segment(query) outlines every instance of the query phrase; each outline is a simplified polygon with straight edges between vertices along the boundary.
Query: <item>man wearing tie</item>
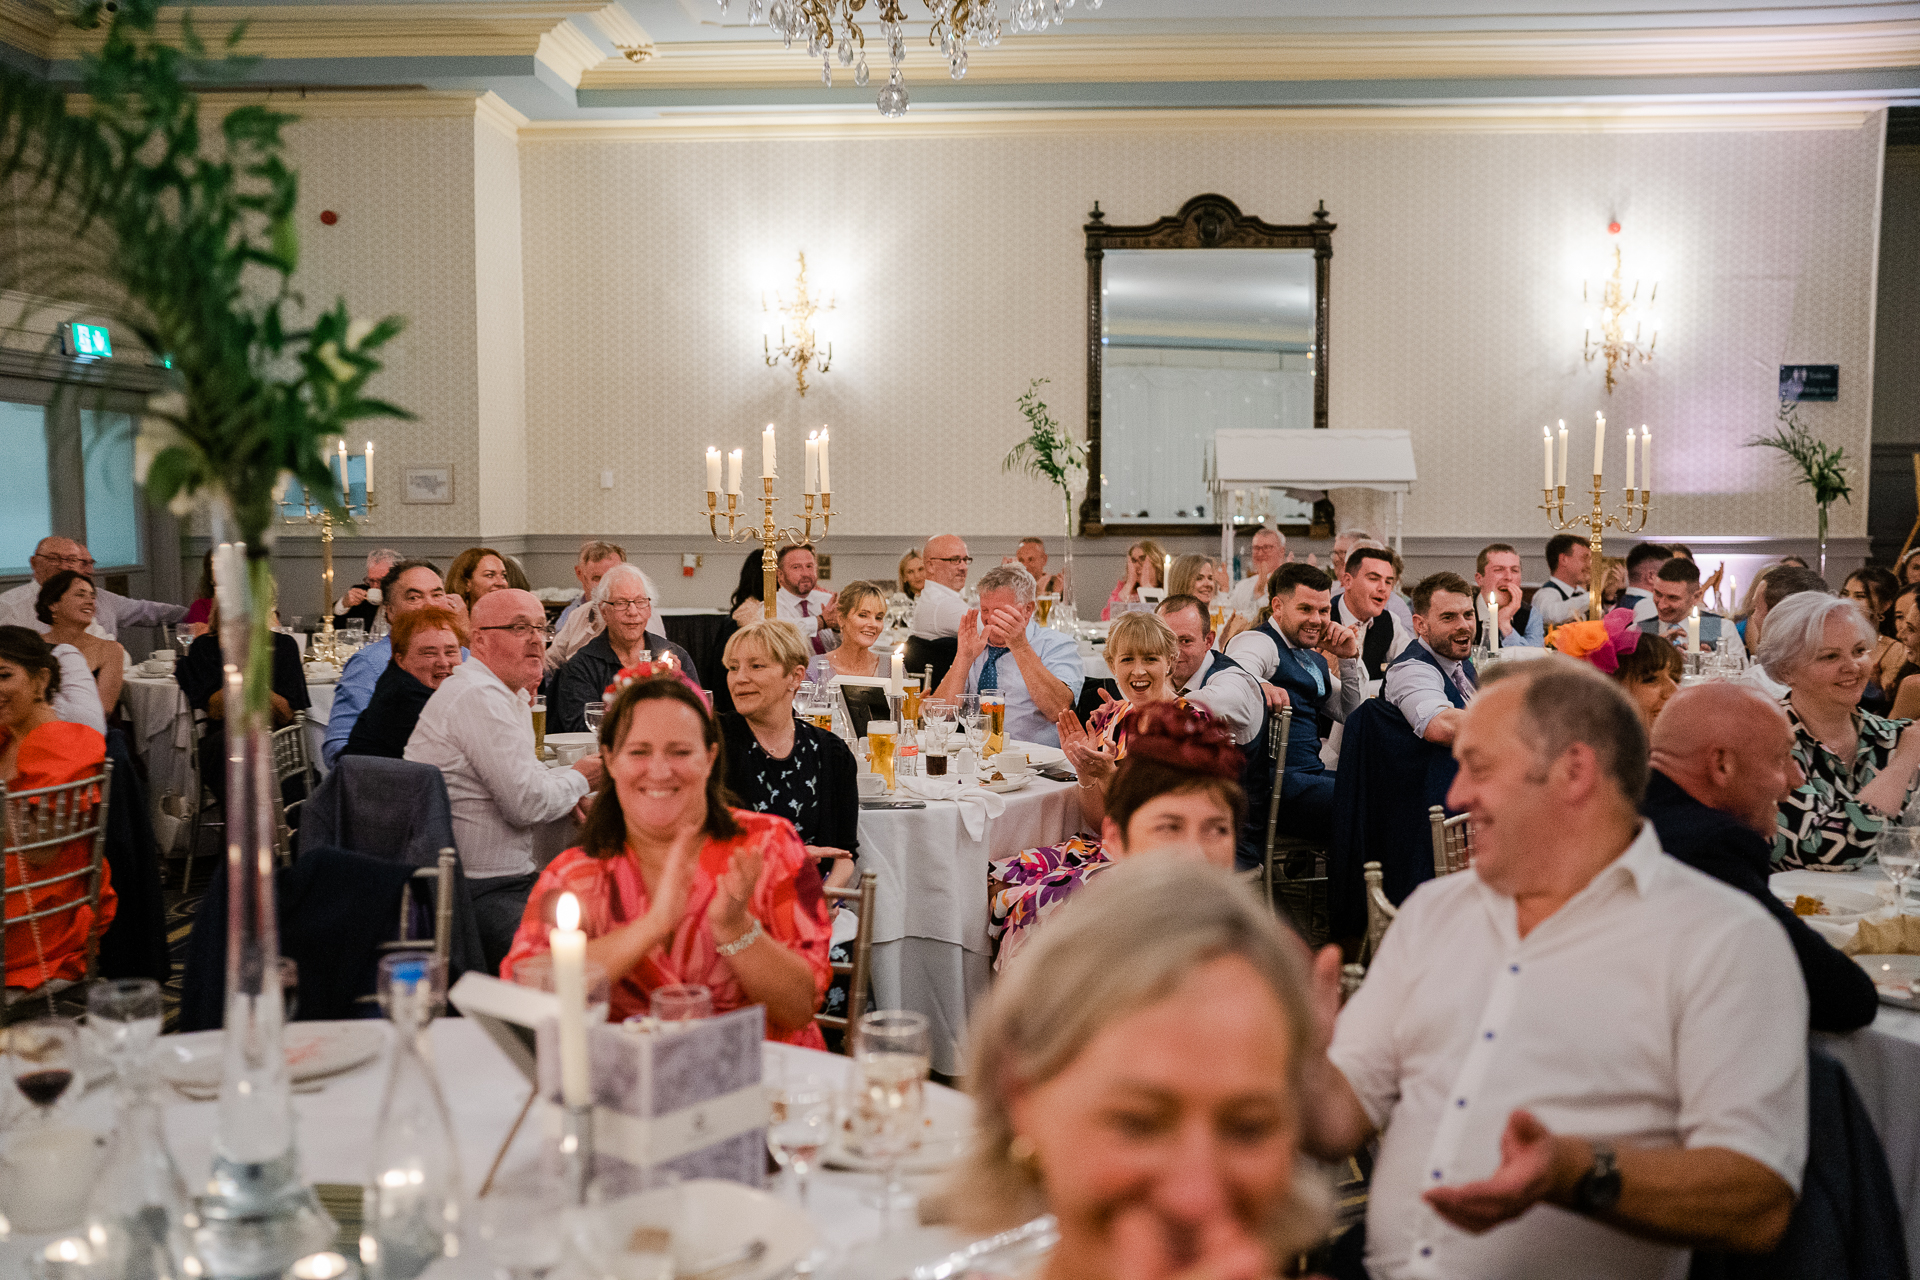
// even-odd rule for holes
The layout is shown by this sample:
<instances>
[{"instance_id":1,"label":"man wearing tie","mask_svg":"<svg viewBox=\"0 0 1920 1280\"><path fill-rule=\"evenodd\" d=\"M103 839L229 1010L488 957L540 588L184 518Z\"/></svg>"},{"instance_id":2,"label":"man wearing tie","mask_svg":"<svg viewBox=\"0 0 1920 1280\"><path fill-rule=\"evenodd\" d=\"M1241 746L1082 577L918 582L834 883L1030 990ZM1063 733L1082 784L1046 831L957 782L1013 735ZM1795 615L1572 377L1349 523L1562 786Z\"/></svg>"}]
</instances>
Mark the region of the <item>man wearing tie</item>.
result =
<instances>
[{"instance_id":1,"label":"man wearing tie","mask_svg":"<svg viewBox=\"0 0 1920 1280\"><path fill-rule=\"evenodd\" d=\"M1229 730L1236 745L1244 747L1258 737L1264 726L1267 708L1260 682L1225 654L1213 648L1214 632L1208 606L1196 597L1180 593L1163 600L1155 609L1173 632L1179 653L1170 678L1178 696L1203 707Z\"/></svg>"},{"instance_id":2,"label":"man wearing tie","mask_svg":"<svg viewBox=\"0 0 1920 1280\"><path fill-rule=\"evenodd\" d=\"M1476 692L1477 674L1469 658L1476 628L1473 588L1456 573L1442 572L1425 578L1415 586L1412 596L1416 640L1387 671L1382 695L1398 708L1415 734L1431 744L1451 745L1466 708Z\"/></svg>"},{"instance_id":3,"label":"man wearing tie","mask_svg":"<svg viewBox=\"0 0 1920 1280\"><path fill-rule=\"evenodd\" d=\"M777 618L794 624L815 654L823 654L839 645L839 621L835 605L837 596L817 589L818 569L815 553L807 546L787 546L780 552L777 570Z\"/></svg>"},{"instance_id":4,"label":"man wearing tie","mask_svg":"<svg viewBox=\"0 0 1920 1280\"><path fill-rule=\"evenodd\" d=\"M1006 698L1005 726L1008 739L1058 747L1057 719L1075 706L1086 678L1075 640L1034 623L1035 581L1022 566L1001 565L982 576L978 584L979 608L967 611L959 627L956 657L935 694L947 701L984 692L1001 692Z\"/></svg>"},{"instance_id":5,"label":"man wearing tie","mask_svg":"<svg viewBox=\"0 0 1920 1280\"><path fill-rule=\"evenodd\" d=\"M1369 543L1349 551L1340 574L1341 592L1332 597L1333 619L1359 636L1362 661L1369 681L1382 680L1386 667L1413 642L1413 635L1388 608L1397 574L1391 551Z\"/></svg>"},{"instance_id":6,"label":"man wearing tie","mask_svg":"<svg viewBox=\"0 0 1920 1280\"><path fill-rule=\"evenodd\" d=\"M1664 562L1652 584L1654 614L1637 623L1643 633L1661 636L1684 650L1687 642L1687 619L1701 598L1700 572L1696 563L1687 558L1675 557ZM1700 615L1700 642L1703 649L1718 649L1728 624L1720 615L1703 611Z\"/></svg>"}]
</instances>

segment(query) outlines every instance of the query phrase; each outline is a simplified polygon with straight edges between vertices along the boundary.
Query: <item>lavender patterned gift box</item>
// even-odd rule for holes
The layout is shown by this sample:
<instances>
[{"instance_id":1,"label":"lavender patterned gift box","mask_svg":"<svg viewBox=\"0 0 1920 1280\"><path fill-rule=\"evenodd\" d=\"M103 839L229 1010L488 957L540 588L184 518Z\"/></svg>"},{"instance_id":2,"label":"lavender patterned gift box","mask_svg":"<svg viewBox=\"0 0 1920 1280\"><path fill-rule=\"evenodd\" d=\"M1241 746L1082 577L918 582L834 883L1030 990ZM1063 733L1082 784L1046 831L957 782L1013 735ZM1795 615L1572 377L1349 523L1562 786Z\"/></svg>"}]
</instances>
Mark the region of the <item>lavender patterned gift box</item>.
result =
<instances>
[{"instance_id":1,"label":"lavender patterned gift box","mask_svg":"<svg viewBox=\"0 0 1920 1280\"><path fill-rule=\"evenodd\" d=\"M684 1179L718 1177L761 1189L765 1185L767 1104L762 1084L763 1008L754 1006L700 1021L670 1024L645 1032L606 1023L587 1028L594 1102L595 1174L617 1190L628 1181L638 1190L643 1169L669 1169ZM560 1102L557 1023L547 1020L537 1032L538 1088L555 1136Z\"/></svg>"}]
</instances>

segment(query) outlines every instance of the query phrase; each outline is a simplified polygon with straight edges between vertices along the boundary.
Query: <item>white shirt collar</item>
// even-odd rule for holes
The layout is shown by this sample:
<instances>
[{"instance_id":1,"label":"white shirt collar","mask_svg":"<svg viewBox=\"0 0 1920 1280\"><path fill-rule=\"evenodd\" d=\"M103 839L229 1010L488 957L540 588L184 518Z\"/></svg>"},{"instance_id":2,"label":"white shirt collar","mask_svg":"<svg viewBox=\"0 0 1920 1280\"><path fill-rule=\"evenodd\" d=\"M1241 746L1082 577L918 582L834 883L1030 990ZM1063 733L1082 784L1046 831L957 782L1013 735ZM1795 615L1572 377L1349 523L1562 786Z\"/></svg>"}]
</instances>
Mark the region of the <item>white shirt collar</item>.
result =
<instances>
[{"instance_id":1,"label":"white shirt collar","mask_svg":"<svg viewBox=\"0 0 1920 1280\"><path fill-rule=\"evenodd\" d=\"M1215 651L1210 649L1203 656L1201 663L1179 691L1185 693L1200 687L1215 662Z\"/></svg>"}]
</instances>

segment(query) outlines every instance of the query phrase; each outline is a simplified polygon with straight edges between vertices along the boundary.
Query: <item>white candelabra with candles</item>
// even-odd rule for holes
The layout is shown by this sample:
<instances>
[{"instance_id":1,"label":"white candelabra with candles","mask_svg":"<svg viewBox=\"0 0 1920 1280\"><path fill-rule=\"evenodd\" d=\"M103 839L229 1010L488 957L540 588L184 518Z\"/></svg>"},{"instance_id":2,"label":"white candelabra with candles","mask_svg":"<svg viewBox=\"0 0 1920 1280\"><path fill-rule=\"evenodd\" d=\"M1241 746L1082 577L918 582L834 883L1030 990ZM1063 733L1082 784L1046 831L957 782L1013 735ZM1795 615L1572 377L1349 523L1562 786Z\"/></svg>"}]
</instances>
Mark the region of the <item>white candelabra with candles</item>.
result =
<instances>
[{"instance_id":1,"label":"white candelabra with candles","mask_svg":"<svg viewBox=\"0 0 1920 1280\"><path fill-rule=\"evenodd\" d=\"M309 656L316 660L344 663L346 655L336 653L333 622L334 584L333 549L335 523L332 512L324 502L318 502L302 487L299 507L281 500L282 522L291 525L317 525L321 532L323 601L320 611L320 625L310 647ZM353 501L347 445L343 438L337 445L338 480L341 505L356 528L371 523L376 505L374 494L374 442L368 441L362 456L364 476L362 501L358 504Z\"/></svg>"},{"instance_id":2,"label":"white candelabra with candles","mask_svg":"<svg viewBox=\"0 0 1920 1280\"><path fill-rule=\"evenodd\" d=\"M1624 498L1618 513L1607 513L1604 474L1606 423L1603 413L1596 412L1592 482L1592 512L1566 516L1567 476L1569 441L1564 419L1559 423L1557 469L1554 432L1543 425L1543 505L1550 526L1556 533L1586 526L1591 553L1589 619L1600 619L1606 570L1603 554L1603 533L1610 526L1629 536L1644 531L1650 507L1650 432L1643 423L1639 437L1639 488L1635 488L1635 430L1627 429Z\"/></svg>"},{"instance_id":3,"label":"white candelabra with candles","mask_svg":"<svg viewBox=\"0 0 1920 1280\"><path fill-rule=\"evenodd\" d=\"M829 532L832 512L828 429L810 433L807 439L801 527L781 527L776 519L774 483L777 478L775 426L769 422L762 434L763 463L760 524L756 527L749 512L742 510L743 450L736 448L725 456L726 482L722 491L722 453L716 446L706 449L706 515L712 535L721 542L738 543L759 539L762 544L764 618L776 617L776 579L779 549L784 542L796 546L813 546L812 524L816 517L822 521L822 538ZM728 520L728 534L719 535L716 522L723 516Z\"/></svg>"}]
</instances>

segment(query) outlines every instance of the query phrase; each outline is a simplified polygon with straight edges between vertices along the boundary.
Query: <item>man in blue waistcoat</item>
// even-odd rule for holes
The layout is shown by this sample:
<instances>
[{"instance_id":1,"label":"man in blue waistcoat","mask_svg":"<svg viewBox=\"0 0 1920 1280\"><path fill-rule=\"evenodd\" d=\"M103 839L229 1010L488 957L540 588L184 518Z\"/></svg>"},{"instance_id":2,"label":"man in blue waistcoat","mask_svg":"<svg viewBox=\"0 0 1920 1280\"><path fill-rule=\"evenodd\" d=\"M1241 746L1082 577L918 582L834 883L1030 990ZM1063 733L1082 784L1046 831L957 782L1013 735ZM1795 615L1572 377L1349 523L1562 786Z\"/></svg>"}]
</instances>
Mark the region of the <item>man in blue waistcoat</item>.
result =
<instances>
[{"instance_id":1,"label":"man in blue waistcoat","mask_svg":"<svg viewBox=\"0 0 1920 1280\"><path fill-rule=\"evenodd\" d=\"M1366 698L1366 676L1355 632L1331 620L1331 579L1320 568L1291 562L1274 571L1267 589L1270 617L1259 626L1231 639L1226 655L1263 683L1268 708L1291 707L1293 715L1281 795L1280 830L1304 840L1330 840L1334 777L1321 762L1317 712L1340 722ZM1269 726L1247 747L1248 814L1235 859L1242 870L1258 865L1264 845L1272 777L1266 742ZM1326 655L1339 662L1337 680Z\"/></svg>"},{"instance_id":2,"label":"man in blue waistcoat","mask_svg":"<svg viewBox=\"0 0 1920 1280\"><path fill-rule=\"evenodd\" d=\"M1476 688L1477 674L1470 660L1476 625L1472 586L1456 573L1444 572L1430 575L1415 586L1412 599L1416 640L1387 671L1382 695L1400 711L1415 735L1428 743L1450 747L1464 711Z\"/></svg>"},{"instance_id":3,"label":"man in blue waistcoat","mask_svg":"<svg viewBox=\"0 0 1920 1280\"><path fill-rule=\"evenodd\" d=\"M1687 642L1687 625L1690 614L1701 602L1701 575L1697 564L1689 559L1676 557L1665 562L1658 571L1652 585L1653 615L1638 621L1638 627L1643 633L1662 636L1684 650ZM1701 646L1706 649L1720 650L1725 637L1733 632L1732 624L1719 615L1704 610L1699 614Z\"/></svg>"}]
</instances>

